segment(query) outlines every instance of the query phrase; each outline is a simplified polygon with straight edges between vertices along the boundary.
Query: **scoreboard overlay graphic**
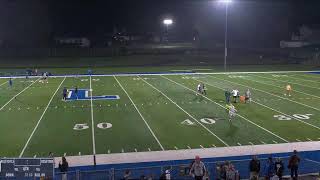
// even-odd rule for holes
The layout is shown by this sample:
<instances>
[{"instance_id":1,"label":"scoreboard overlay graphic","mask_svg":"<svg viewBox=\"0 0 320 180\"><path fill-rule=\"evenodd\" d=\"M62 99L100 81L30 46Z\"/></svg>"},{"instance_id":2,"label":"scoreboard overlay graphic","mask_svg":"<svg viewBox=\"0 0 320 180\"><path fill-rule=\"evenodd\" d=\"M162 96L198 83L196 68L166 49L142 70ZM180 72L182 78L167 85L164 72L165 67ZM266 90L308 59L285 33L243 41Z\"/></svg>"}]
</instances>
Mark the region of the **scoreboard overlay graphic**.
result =
<instances>
[{"instance_id":1,"label":"scoreboard overlay graphic","mask_svg":"<svg viewBox=\"0 0 320 180\"><path fill-rule=\"evenodd\" d=\"M0 178L29 178L36 177L34 178L41 177L53 177L54 173L54 159L52 158L3 158L1 159L0 160Z\"/></svg>"}]
</instances>

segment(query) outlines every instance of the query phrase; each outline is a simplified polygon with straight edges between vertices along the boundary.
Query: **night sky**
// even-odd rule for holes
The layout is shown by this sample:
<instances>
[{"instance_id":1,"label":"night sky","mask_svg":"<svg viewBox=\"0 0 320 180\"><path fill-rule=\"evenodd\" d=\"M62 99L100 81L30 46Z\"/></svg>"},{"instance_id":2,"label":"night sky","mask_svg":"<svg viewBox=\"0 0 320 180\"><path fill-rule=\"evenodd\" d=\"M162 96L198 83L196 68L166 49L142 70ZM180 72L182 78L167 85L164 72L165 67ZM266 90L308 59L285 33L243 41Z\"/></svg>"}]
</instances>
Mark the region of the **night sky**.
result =
<instances>
[{"instance_id":1,"label":"night sky","mask_svg":"<svg viewBox=\"0 0 320 180\"><path fill-rule=\"evenodd\" d=\"M217 41L221 41L223 37L224 27L224 16L225 10L223 5L212 1L198 0L81 0L0 0L0 39L7 42L13 46L26 46L27 42L33 46L45 46L53 37L60 36L76 36L99 37L107 33L111 33L115 27L119 30L125 29L129 33L161 32L164 28L160 21L166 17L172 17L175 23L171 28L172 33L187 40L196 28L200 33L201 37ZM272 43L282 39L288 39L292 31L297 31L298 27L303 24L320 24L320 2L313 0L293 1L295 0L235 0L229 8L229 30L230 38L234 41L253 41L251 42L269 41Z\"/></svg>"}]
</instances>

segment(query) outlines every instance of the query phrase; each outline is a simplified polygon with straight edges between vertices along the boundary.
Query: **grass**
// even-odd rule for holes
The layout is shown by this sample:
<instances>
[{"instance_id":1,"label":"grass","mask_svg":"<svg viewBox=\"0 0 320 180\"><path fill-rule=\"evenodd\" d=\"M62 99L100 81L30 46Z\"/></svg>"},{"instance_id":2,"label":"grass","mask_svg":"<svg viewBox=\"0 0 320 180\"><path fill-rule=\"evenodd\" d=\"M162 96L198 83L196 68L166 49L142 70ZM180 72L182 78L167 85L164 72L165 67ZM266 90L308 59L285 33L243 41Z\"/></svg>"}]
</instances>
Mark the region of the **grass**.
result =
<instances>
[{"instance_id":1,"label":"grass","mask_svg":"<svg viewBox=\"0 0 320 180\"><path fill-rule=\"evenodd\" d=\"M8 157L17 156L45 156L52 151L56 156L67 155L80 155L131 152L202 148L265 144L316 140L320 139L320 92L320 76L315 74L298 73L274 74L241 74L225 75L221 74L185 75L124 76L96 77L86 77L50 78L48 83L41 83L33 79L14 79L12 89L7 84L8 79L0 79L0 134L0 155ZM238 88L242 95L249 87L253 95L253 102L249 104L237 103L238 115L230 124L228 120L228 115L225 109L224 89ZM63 87L71 88L76 87L90 89L90 81L93 95L120 95L120 100L99 100L75 101L65 102L61 100ZM205 83L207 90L207 96L197 96L194 91L200 82ZM292 97L284 96L284 88L287 83L292 85L294 91ZM82 124L83 128L79 130L74 130L75 124ZM107 126L100 123L112 123L112 128L99 128Z\"/></svg>"}]
</instances>

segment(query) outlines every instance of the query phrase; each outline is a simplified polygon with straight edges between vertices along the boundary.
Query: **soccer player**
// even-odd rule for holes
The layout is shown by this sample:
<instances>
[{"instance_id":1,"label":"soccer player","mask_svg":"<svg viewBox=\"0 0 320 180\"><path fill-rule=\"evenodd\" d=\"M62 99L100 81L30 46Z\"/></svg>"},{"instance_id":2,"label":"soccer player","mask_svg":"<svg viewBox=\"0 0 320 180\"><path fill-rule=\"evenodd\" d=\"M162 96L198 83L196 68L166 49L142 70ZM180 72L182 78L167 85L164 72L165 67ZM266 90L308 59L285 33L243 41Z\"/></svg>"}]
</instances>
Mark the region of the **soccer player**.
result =
<instances>
[{"instance_id":1,"label":"soccer player","mask_svg":"<svg viewBox=\"0 0 320 180\"><path fill-rule=\"evenodd\" d=\"M78 98L78 87L76 85L74 92L76 96L77 100Z\"/></svg>"},{"instance_id":2,"label":"soccer player","mask_svg":"<svg viewBox=\"0 0 320 180\"><path fill-rule=\"evenodd\" d=\"M231 95L230 91L227 89L225 92L225 97L227 105L228 104L230 103L230 99Z\"/></svg>"},{"instance_id":3,"label":"soccer player","mask_svg":"<svg viewBox=\"0 0 320 180\"><path fill-rule=\"evenodd\" d=\"M11 89L13 85L13 83L12 78L9 79L9 85Z\"/></svg>"},{"instance_id":4,"label":"soccer player","mask_svg":"<svg viewBox=\"0 0 320 180\"><path fill-rule=\"evenodd\" d=\"M232 94L234 102L235 103L237 103L237 99L239 96L239 90L235 89L233 90L232 90L231 94Z\"/></svg>"},{"instance_id":5,"label":"soccer player","mask_svg":"<svg viewBox=\"0 0 320 180\"><path fill-rule=\"evenodd\" d=\"M286 95L291 96L291 94L292 88L290 84L287 84L286 87L286 93L283 95L288 96Z\"/></svg>"},{"instance_id":6,"label":"soccer player","mask_svg":"<svg viewBox=\"0 0 320 180\"><path fill-rule=\"evenodd\" d=\"M63 92L63 100L66 101L67 95L67 91L66 87L64 87Z\"/></svg>"},{"instance_id":7,"label":"soccer player","mask_svg":"<svg viewBox=\"0 0 320 180\"><path fill-rule=\"evenodd\" d=\"M250 102L251 102L251 94L250 89L246 89L248 90L245 92L245 103Z\"/></svg>"},{"instance_id":8,"label":"soccer player","mask_svg":"<svg viewBox=\"0 0 320 180\"><path fill-rule=\"evenodd\" d=\"M44 82L48 83L48 74L49 73L45 72L43 74L43 83L46 83Z\"/></svg>"},{"instance_id":9,"label":"soccer player","mask_svg":"<svg viewBox=\"0 0 320 180\"><path fill-rule=\"evenodd\" d=\"M230 123L231 121L236 115L237 110L235 108L232 104L230 104L229 109L229 119Z\"/></svg>"},{"instance_id":10,"label":"soccer player","mask_svg":"<svg viewBox=\"0 0 320 180\"><path fill-rule=\"evenodd\" d=\"M201 84L198 84L197 88L197 92L196 95L201 94L202 94L202 88Z\"/></svg>"},{"instance_id":11,"label":"soccer player","mask_svg":"<svg viewBox=\"0 0 320 180\"><path fill-rule=\"evenodd\" d=\"M202 94L206 95L206 92L204 83L201 83Z\"/></svg>"}]
</instances>

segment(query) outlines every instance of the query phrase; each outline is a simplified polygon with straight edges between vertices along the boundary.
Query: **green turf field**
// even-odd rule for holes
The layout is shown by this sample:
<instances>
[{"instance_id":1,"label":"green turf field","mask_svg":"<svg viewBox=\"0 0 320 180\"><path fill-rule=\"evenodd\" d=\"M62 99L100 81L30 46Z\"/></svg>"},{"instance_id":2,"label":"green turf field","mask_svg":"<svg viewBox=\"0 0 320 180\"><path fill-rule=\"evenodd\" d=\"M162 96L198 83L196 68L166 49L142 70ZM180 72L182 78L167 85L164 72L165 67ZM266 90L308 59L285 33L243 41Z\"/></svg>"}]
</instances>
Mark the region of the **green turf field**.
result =
<instances>
[{"instance_id":1,"label":"green turf field","mask_svg":"<svg viewBox=\"0 0 320 180\"><path fill-rule=\"evenodd\" d=\"M53 152L55 156L68 155L80 155L167 150L267 144L306 141L320 141L320 74L294 73L262 73L256 74L242 73L240 74L163 75L121 76L95 77L66 77L50 78L48 83L41 83L37 78L27 79L13 79L13 87L9 87L6 79L0 79L0 156L47 156L49 152ZM225 106L224 90L238 88L242 95L248 87L252 93L253 101L248 104L238 103L234 105L238 111L238 115L230 124ZM62 101L62 87L72 88L76 86L85 89L92 89L92 96L109 95L120 95L120 100L88 100ZM207 96L196 95L196 87L201 81L206 85ZM291 97L284 96L285 86L290 83L294 91Z\"/></svg>"}]
</instances>

